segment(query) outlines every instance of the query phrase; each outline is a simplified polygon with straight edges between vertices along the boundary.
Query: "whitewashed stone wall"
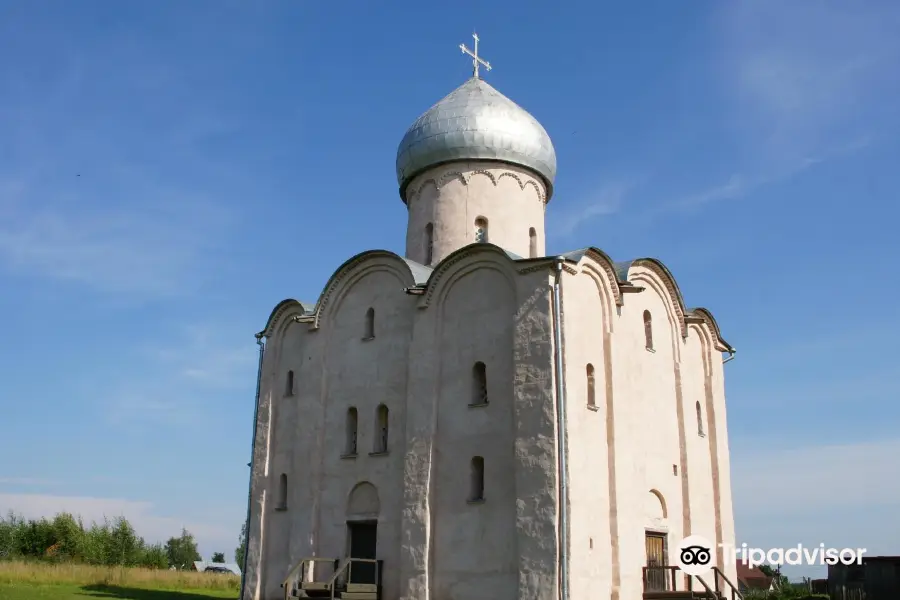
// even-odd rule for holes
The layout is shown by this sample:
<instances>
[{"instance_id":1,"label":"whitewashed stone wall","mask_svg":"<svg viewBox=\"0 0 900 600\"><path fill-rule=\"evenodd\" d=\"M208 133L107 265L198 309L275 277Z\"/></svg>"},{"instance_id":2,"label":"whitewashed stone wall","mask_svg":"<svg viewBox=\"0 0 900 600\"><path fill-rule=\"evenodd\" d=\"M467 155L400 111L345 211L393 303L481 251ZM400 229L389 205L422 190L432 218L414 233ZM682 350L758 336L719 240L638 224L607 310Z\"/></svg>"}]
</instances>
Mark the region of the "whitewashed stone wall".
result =
<instances>
[{"instance_id":1,"label":"whitewashed stone wall","mask_svg":"<svg viewBox=\"0 0 900 600\"><path fill-rule=\"evenodd\" d=\"M317 315L292 321L303 309L287 306L270 324L258 415L246 600L281 598L280 583L290 567L303 556L344 557L347 550L348 497L356 486L371 483L370 504L378 520L378 554L385 564L385 600L551 600L557 597L559 547L555 530L559 516L551 288L553 264L515 263L494 245L475 245L440 264L423 296L403 292L415 282L401 258L382 251L368 254L338 270L323 295ZM706 322L687 322L671 280L650 262L635 263L627 279L645 291L622 294L604 257L589 254L562 275L569 479L571 600L640 598L647 529L668 533L671 565L681 536L693 532L717 541L734 541L722 360L714 334ZM390 446L387 455L369 456L374 444L376 407L383 402L390 410ZM485 458L485 502L468 503L469 467L473 455ZM359 410L359 452L355 458L344 458L346 412L351 404ZM472 368L479 360L487 366L489 405L472 408ZM287 510L275 510L280 474L289 477ZM645 349L643 311L652 313L653 351ZM594 366L595 405L588 407L586 365ZM364 341L366 312L375 309L375 338ZM294 395L284 395L287 370L295 372ZM704 433L698 432L696 406L700 402Z\"/></svg>"}]
</instances>

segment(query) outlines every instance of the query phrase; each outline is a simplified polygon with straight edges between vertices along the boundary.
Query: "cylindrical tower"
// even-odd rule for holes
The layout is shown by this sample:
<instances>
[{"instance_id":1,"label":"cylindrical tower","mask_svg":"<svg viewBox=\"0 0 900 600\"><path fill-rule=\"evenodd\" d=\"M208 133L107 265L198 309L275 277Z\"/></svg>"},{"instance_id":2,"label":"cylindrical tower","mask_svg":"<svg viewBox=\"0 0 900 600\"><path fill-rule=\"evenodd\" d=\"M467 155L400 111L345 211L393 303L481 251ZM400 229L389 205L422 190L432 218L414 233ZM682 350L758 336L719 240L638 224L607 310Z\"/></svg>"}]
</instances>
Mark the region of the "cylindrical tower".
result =
<instances>
[{"instance_id":1,"label":"cylindrical tower","mask_svg":"<svg viewBox=\"0 0 900 600\"><path fill-rule=\"evenodd\" d=\"M552 193L556 170L555 152L547 132L530 114L476 76L471 78L418 118L409 129L400 144L397 156L397 174L401 197L408 207L406 258L432 266L454 251L471 243L490 242L522 257L544 256L545 250L544 211Z\"/></svg>"}]
</instances>

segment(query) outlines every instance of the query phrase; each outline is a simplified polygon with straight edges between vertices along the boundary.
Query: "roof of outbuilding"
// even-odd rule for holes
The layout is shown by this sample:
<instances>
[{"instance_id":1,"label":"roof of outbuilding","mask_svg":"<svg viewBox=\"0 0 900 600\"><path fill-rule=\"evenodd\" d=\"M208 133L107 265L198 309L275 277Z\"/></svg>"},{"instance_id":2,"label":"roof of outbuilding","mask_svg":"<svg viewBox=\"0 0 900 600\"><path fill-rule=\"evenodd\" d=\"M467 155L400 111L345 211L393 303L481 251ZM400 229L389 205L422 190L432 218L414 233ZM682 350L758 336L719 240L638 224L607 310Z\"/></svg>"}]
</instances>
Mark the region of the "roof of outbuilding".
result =
<instances>
[{"instance_id":1,"label":"roof of outbuilding","mask_svg":"<svg viewBox=\"0 0 900 600\"><path fill-rule=\"evenodd\" d=\"M237 575L241 575L241 568L235 563L224 563L201 561L196 561L193 563L195 568L198 572L202 572L211 567L223 568L228 570Z\"/></svg>"}]
</instances>

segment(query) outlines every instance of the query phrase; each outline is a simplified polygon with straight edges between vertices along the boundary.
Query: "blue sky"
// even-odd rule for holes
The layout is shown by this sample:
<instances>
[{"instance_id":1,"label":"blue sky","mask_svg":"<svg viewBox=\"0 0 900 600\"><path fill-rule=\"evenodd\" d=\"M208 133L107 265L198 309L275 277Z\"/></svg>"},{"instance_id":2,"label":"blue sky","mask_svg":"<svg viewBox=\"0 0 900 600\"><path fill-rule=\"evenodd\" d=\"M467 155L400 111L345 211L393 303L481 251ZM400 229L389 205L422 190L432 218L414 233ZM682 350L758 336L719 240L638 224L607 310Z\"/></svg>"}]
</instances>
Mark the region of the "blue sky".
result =
<instances>
[{"instance_id":1,"label":"blue sky","mask_svg":"<svg viewBox=\"0 0 900 600\"><path fill-rule=\"evenodd\" d=\"M215 1L126 3L0 1L0 303L5 343L0 346L0 506L31 515L67 509L92 518L124 512L149 540L165 539L185 525L199 537L203 554L234 549L245 509L256 358L254 338L276 303L287 297L315 300L332 271L356 252L379 247L403 253L405 217L394 174L395 147L412 120L469 76L471 66L457 49L477 27L483 54L495 68L485 78L540 119L556 145L560 172L547 214L550 252L596 244L618 261L645 255L662 258L678 279L688 304L710 307L739 356L726 367L738 539L759 547L816 544L868 547L871 553L898 553L900 371L892 344L900 323L896 267L898 165L900 6L892 2L672 2L614 3L458 2L336 3Z\"/></svg>"}]
</instances>

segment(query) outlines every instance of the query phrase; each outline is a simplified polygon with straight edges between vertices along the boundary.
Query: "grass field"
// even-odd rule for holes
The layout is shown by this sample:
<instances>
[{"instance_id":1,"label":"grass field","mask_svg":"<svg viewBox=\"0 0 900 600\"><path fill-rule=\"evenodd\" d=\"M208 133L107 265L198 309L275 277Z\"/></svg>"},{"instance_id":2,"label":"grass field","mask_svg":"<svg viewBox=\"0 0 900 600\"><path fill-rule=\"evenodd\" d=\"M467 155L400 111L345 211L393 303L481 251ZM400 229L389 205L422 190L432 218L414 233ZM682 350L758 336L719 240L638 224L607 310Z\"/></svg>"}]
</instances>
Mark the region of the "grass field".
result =
<instances>
[{"instance_id":1,"label":"grass field","mask_svg":"<svg viewBox=\"0 0 900 600\"><path fill-rule=\"evenodd\" d=\"M53 564L13 562L0 562L0 600L186 600L237 599L240 581L240 577L228 575L131 568L111 568L72 564Z\"/></svg>"}]
</instances>

